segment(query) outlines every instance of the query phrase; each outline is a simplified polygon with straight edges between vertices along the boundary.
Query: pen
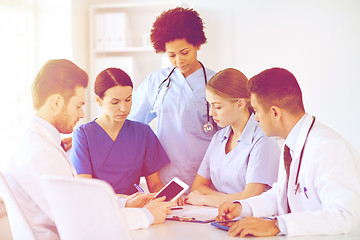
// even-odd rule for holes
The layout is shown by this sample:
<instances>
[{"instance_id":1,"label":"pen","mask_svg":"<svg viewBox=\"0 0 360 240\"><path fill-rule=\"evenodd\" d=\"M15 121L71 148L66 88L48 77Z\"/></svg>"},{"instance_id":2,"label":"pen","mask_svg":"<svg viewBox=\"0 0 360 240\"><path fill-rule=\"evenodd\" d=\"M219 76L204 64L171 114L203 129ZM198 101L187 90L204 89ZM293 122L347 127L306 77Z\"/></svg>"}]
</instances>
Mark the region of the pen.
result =
<instances>
[{"instance_id":1,"label":"pen","mask_svg":"<svg viewBox=\"0 0 360 240\"><path fill-rule=\"evenodd\" d=\"M240 220L241 219L234 219L230 220L218 221L214 221L217 223L223 223L236 222Z\"/></svg>"},{"instance_id":2,"label":"pen","mask_svg":"<svg viewBox=\"0 0 360 240\"><path fill-rule=\"evenodd\" d=\"M223 223L236 222L242 219L243 218L234 218L236 219L228 220L220 221L216 221L216 223ZM262 219L269 220L273 220L273 218L267 217L261 217Z\"/></svg>"},{"instance_id":3,"label":"pen","mask_svg":"<svg viewBox=\"0 0 360 240\"><path fill-rule=\"evenodd\" d=\"M307 189L308 188L304 187L304 193L307 199L308 198L309 198L307 194Z\"/></svg>"},{"instance_id":4,"label":"pen","mask_svg":"<svg viewBox=\"0 0 360 240\"><path fill-rule=\"evenodd\" d=\"M172 207L169 209L174 210L180 210L184 208L182 207L176 206L178 207Z\"/></svg>"},{"instance_id":5,"label":"pen","mask_svg":"<svg viewBox=\"0 0 360 240\"><path fill-rule=\"evenodd\" d=\"M144 191L138 184L134 184L134 186L137 190L138 192L143 193L144 193Z\"/></svg>"}]
</instances>

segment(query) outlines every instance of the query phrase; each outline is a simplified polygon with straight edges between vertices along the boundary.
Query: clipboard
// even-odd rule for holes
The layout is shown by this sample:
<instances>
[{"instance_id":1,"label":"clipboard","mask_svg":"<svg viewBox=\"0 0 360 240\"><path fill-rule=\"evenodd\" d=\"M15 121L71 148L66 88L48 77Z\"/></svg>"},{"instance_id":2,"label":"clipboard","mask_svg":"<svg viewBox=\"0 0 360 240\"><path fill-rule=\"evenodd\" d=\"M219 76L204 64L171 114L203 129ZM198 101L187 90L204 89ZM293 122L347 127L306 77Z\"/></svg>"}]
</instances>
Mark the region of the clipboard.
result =
<instances>
[{"instance_id":1,"label":"clipboard","mask_svg":"<svg viewBox=\"0 0 360 240\"><path fill-rule=\"evenodd\" d=\"M208 223L213 222L216 220L214 219L203 220L201 219L197 219L194 217L178 216L170 216L172 217L167 217L166 220L177 221L187 222L200 223Z\"/></svg>"},{"instance_id":2,"label":"clipboard","mask_svg":"<svg viewBox=\"0 0 360 240\"><path fill-rule=\"evenodd\" d=\"M184 205L183 208L184 209L173 211L173 214L167 216L166 220L175 221L187 222L200 223L207 223L214 222L215 218L218 214L218 209L216 208L204 206Z\"/></svg>"}]
</instances>

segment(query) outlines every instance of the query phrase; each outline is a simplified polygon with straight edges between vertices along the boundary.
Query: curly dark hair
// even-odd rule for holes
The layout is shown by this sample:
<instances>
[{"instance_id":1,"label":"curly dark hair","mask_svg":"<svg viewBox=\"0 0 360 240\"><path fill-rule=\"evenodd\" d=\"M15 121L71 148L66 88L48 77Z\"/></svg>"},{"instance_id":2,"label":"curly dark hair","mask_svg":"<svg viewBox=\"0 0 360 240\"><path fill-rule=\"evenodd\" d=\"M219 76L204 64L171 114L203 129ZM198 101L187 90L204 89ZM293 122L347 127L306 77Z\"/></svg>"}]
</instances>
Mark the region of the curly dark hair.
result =
<instances>
[{"instance_id":1,"label":"curly dark hair","mask_svg":"<svg viewBox=\"0 0 360 240\"><path fill-rule=\"evenodd\" d=\"M181 39L185 38L187 41L195 46L199 46L207 42L205 35L203 22L199 15L195 10L187 8L179 7L165 11L159 16L157 18L153 24L150 37L151 41L156 53L161 53L166 51L165 46L166 43L177 39Z\"/></svg>"}]
</instances>

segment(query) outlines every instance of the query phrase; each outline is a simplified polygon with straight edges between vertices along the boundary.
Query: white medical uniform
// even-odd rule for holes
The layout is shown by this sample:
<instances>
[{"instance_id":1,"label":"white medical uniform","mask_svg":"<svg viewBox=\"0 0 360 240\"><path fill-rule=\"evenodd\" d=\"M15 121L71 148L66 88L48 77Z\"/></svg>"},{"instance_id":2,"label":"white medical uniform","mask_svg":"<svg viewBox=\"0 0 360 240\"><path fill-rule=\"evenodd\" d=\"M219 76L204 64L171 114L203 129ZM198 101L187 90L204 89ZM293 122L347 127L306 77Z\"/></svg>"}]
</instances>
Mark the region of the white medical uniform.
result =
<instances>
[{"instance_id":1,"label":"white medical uniform","mask_svg":"<svg viewBox=\"0 0 360 240\"><path fill-rule=\"evenodd\" d=\"M259 196L240 201L243 206L242 216L250 214L257 217L276 215L281 233L291 236L308 235L327 235L353 232L359 225L360 219L360 158L357 152L340 136L332 130L317 121L315 123L308 136L306 144L305 139L312 122L312 117L306 113L290 132L285 142L289 146L292 159L288 188L286 190L286 175L283 158L281 156L278 181L271 190ZM300 153L305 144L305 148L299 174L299 189L295 196L294 188ZM287 196L291 211L288 215L287 207Z\"/></svg>"},{"instance_id":2,"label":"white medical uniform","mask_svg":"<svg viewBox=\"0 0 360 240\"><path fill-rule=\"evenodd\" d=\"M264 190L268 190L277 179L280 151L275 139L266 137L259 125L255 120L252 113L241 135L237 141L236 147L226 154L225 149L231 130L231 125L218 131L214 136L209 146L198 171L199 175L211 181L217 191L229 194L242 192L248 183L259 183L268 185Z\"/></svg>"},{"instance_id":3,"label":"white medical uniform","mask_svg":"<svg viewBox=\"0 0 360 240\"><path fill-rule=\"evenodd\" d=\"M42 187L41 176L51 175L66 176L72 177L76 176L76 171L61 146L61 137L59 132L50 123L39 117L34 116L23 134L17 143L15 151L8 164L5 174L8 183L32 228L38 240L39 239L59 239L57 229L52 217L49 206L45 198ZM140 228L149 226L148 214L142 209L136 209L131 213L132 209L124 209L124 217L127 222L129 228Z\"/></svg>"},{"instance_id":4,"label":"white medical uniform","mask_svg":"<svg viewBox=\"0 0 360 240\"><path fill-rule=\"evenodd\" d=\"M163 183L169 182L173 177L177 177L186 183L191 186L196 175L197 171L212 137L217 129L216 125L210 117L210 120L214 127L213 131L206 133L203 130L203 126L207 121L207 109L205 93L205 84L203 70L204 69L200 68L185 79L181 72L176 68L170 77L171 81L170 86L162 102L160 109L155 113L150 113L161 83L169 74L172 68L167 68L151 74L150 74L137 89L133 96L133 105L129 119L145 123L149 123L153 118L158 117L157 131L157 135L170 160L170 164L167 165L160 170L160 176ZM216 73L206 69L207 81Z\"/></svg>"}]
</instances>

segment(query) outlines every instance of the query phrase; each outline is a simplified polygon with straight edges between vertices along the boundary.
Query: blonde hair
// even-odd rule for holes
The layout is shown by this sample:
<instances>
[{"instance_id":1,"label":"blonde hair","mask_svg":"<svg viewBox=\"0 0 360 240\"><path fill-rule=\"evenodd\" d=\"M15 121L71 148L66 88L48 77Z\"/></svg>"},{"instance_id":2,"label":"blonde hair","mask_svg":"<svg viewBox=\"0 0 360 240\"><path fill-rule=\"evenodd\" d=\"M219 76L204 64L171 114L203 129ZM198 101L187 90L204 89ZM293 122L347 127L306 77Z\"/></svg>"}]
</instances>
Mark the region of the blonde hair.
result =
<instances>
[{"instance_id":1,"label":"blonde hair","mask_svg":"<svg viewBox=\"0 0 360 240\"><path fill-rule=\"evenodd\" d=\"M248 86L248 80L246 76L240 71L236 69L232 68L227 68L217 73L209 80L207 84L206 89L222 97L226 98L235 99L239 99L241 98L246 100L247 105L249 112L253 112L250 102L250 97L251 95Z\"/></svg>"}]
</instances>

